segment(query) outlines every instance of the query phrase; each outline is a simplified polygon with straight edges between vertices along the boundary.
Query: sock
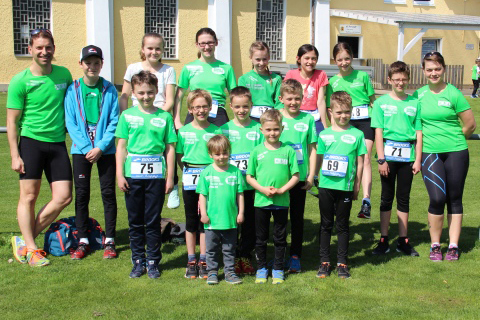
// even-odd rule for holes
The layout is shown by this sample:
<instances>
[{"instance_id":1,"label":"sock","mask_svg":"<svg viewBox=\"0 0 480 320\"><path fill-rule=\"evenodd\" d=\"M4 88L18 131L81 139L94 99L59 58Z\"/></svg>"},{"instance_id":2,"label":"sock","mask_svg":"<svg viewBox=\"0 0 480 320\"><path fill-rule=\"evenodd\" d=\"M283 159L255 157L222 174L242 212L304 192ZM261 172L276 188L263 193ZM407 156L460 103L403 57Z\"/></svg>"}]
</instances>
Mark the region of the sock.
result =
<instances>
[{"instance_id":1,"label":"sock","mask_svg":"<svg viewBox=\"0 0 480 320\"><path fill-rule=\"evenodd\" d=\"M196 260L196 255L194 254L188 254L188 262L192 262L192 261Z\"/></svg>"},{"instance_id":2,"label":"sock","mask_svg":"<svg viewBox=\"0 0 480 320\"><path fill-rule=\"evenodd\" d=\"M455 243L450 243L449 245L449 249L454 248L458 248L458 245Z\"/></svg>"},{"instance_id":3,"label":"sock","mask_svg":"<svg viewBox=\"0 0 480 320\"><path fill-rule=\"evenodd\" d=\"M89 243L89 242L88 238L80 238L79 243L83 243L82 242L88 245Z\"/></svg>"},{"instance_id":4,"label":"sock","mask_svg":"<svg viewBox=\"0 0 480 320\"><path fill-rule=\"evenodd\" d=\"M108 238L108 236L105 240L105 244L111 243L114 244L114 238Z\"/></svg>"},{"instance_id":5,"label":"sock","mask_svg":"<svg viewBox=\"0 0 480 320\"><path fill-rule=\"evenodd\" d=\"M366 202L370 207L371 203L369 198L363 198L362 202L365 203Z\"/></svg>"},{"instance_id":6,"label":"sock","mask_svg":"<svg viewBox=\"0 0 480 320\"><path fill-rule=\"evenodd\" d=\"M431 244L432 249L434 246L440 246L440 243L436 242L435 242Z\"/></svg>"},{"instance_id":7,"label":"sock","mask_svg":"<svg viewBox=\"0 0 480 320\"><path fill-rule=\"evenodd\" d=\"M199 262L200 261L205 262L206 260L206 254L200 254Z\"/></svg>"}]
</instances>

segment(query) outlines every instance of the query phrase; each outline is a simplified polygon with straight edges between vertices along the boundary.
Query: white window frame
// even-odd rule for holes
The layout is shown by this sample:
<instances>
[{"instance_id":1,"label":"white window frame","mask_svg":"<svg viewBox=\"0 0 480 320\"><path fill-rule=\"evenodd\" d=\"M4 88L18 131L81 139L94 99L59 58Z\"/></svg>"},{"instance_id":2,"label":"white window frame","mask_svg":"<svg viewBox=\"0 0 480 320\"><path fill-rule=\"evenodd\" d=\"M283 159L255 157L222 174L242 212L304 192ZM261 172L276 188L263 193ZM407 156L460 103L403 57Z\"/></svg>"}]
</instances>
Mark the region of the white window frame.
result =
<instances>
[{"instance_id":1,"label":"white window frame","mask_svg":"<svg viewBox=\"0 0 480 320\"><path fill-rule=\"evenodd\" d=\"M282 29L283 27L282 34L282 47L280 60L276 60L272 59L269 61L274 62L285 62L286 60L286 37L287 9L287 0L279 0L284 2L283 3L284 8L283 15L283 24ZM257 11L259 12L263 12L265 11L259 10ZM260 5L261 3L262 0L260 0ZM257 24L256 27L257 29Z\"/></svg>"},{"instance_id":2,"label":"white window frame","mask_svg":"<svg viewBox=\"0 0 480 320\"><path fill-rule=\"evenodd\" d=\"M413 5L422 6L435 6L434 0L422 1L418 1L414 0L413 3Z\"/></svg>"},{"instance_id":3,"label":"white window frame","mask_svg":"<svg viewBox=\"0 0 480 320\"><path fill-rule=\"evenodd\" d=\"M384 3L387 4L406 4L406 0L384 0Z\"/></svg>"},{"instance_id":4,"label":"white window frame","mask_svg":"<svg viewBox=\"0 0 480 320\"><path fill-rule=\"evenodd\" d=\"M442 54L443 44L443 39L441 38L427 37L425 37L421 39L422 43L422 47L423 47L423 41L426 40L433 40L437 41L438 45L437 44L437 49L436 51ZM421 59L423 60L423 51ZM422 48L421 49L422 52Z\"/></svg>"}]
</instances>

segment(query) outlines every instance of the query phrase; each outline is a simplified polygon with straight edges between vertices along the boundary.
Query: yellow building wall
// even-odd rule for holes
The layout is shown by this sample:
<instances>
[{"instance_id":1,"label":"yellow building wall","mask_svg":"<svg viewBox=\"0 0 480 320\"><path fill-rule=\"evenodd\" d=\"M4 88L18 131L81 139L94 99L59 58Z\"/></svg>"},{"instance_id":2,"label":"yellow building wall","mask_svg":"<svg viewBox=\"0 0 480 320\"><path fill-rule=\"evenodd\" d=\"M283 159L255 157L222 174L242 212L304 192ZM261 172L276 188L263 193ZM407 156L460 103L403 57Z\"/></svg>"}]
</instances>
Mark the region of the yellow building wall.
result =
<instances>
[{"instance_id":1,"label":"yellow building wall","mask_svg":"<svg viewBox=\"0 0 480 320\"><path fill-rule=\"evenodd\" d=\"M286 54L285 58L287 64L296 64L296 57L299 47L304 44L311 43L310 7L310 1L305 1L285 0L286 4Z\"/></svg>"},{"instance_id":2,"label":"yellow building wall","mask_svg":"<svg viewBox=\"0 0 480 320\"><path fill-rule=\"evenodd\" d=\"M81 49L86 44L86 33L85 0L66 0L58 1L52 0L52 14L53 20L52 27L56 48L55 57L53 63L59 65L67 67L72 73L74 78L79 77L82 73L78 65L78 59ZM0 12L4 12L3 19L0 19L0 29L6 31L2 35L3 48L0 52L0 60L2 63L2 71L0 74L0 84L7 84L15 74L30 66L32 59L31 57L20 57L14 55L14 50L12 0L0 0Z\"/></svg>"},{"instance_id":3,"label":"yellow building wall","mask_svg":"<svg viewBox=\"0 0 480 320\"><path fill-rule=\"evenodd\" d=\"M249 49L252 42L256 41L256 0L245 0L243 1L233 1L232 12L232 63L237 79L242 75L248 72L253 68L249 56Z\"/></svg>"}]
</instances>

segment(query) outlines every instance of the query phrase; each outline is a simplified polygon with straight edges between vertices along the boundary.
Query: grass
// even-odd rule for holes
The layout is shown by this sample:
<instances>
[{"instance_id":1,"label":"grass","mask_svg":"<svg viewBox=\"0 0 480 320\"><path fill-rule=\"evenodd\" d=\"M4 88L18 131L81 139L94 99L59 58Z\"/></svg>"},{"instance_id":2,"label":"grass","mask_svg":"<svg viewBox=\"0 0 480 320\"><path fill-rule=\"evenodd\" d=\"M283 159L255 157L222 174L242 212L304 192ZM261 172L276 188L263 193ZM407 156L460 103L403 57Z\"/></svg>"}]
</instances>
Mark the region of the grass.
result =
<instances>
[{"instance_id":1,"label":"grass","mask_svg":"<svg viewBox=\"0 0 480 320\"><path fill-rule=\"evenodd\" d=\"M283 285L255 285L253 276L246 276L241 286L231 286L222 281L218 286L210 287L200 280L191 281L183 278L187 248L169 243L163 245L162 276L157 282L144 277L134 280L127 278L131 268L128 240L128 225L124 199L120 191L117 195L118 205L117 242L120 255L116 260L102 261L102 252L97 252L80 261L73 261L68 257L52 257L52 265L44 268L34 268L9 261L12 257L9 237L19 233L15 212L18 199L18 177L10 168L10 160L6 134L0 137L0 190L2 205L0 209L0 311L3 319L19 319L35 317L46 319L68 318L89 319L100 317L107 319L170 318L194 318L291 319L295 318L314 319L322 318L339 319L383 319L388 318L411 319L428 319L444 317L456 319L478 319L480 288L478 284L480 252L479 233L480 218L477 211L480 206L477 183L480 179L480 141L469 141L471 162L464 197L464 224L460 245L462 252L461 261L433 263L428 260L429 239L426 217L428 196L420 175L415 177L411 194L410 239L420 254L420 258L403 257L395 252L383 257L374 257L370 253L379 237L379 216L380 182L375 163L372 199L373 205L372 220L366 221L355 218L360 203L356 202L352 211L351 225L350 260L352 279L342 281L334 275L327 279L317 280L319 211L316 199L308 194L305 212L304 257L302 261L303 273L288 277ZM93 175L92 184L91 215L104 225L98 178ZM184 221L183 206L175 210L165 208L162 215L180 222ZM38 202L37 210L49 199L48 185L44 181ZM392 218L390 239L397 239L396 219ZM59 217L74 216L74 206L70 204ZM480 100L469 99L475 113L480 115ZM0 124L5 124L5 108L0 108ZM5 106L6 94L1 93L0 105ZM441 243L447 243L448 233L445 229ZM43 246L43 234L38 239L38 245ZM332 252L337 251L334 236ZM273 254L270 246L269 258Z\"/></svg>"}]
</instances>

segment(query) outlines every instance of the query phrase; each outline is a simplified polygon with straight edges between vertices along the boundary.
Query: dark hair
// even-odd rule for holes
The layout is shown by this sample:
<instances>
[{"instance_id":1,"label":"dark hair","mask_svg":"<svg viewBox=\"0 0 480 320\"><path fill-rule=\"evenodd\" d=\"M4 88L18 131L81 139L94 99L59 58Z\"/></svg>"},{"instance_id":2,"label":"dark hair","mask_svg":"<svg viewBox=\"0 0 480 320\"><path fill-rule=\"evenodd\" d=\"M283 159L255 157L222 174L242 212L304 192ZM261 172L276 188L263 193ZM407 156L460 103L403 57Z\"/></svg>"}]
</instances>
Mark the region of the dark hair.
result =
<instances>
[{"instance_id":1,"label":"dark hair","mask_svg":"<svg viewBox=\"0 0 480 320\"><path fill-rule=\"evenodd\" d=\"M234 98L237 97L247 97L250 103L252 103L252 97L251 93L249 89L243 86L238 86L236 87L230 91L230 102L232 103Z\"/></svg>"},{"instance_id":2,"label":"dark hair","mask_svg":"<svg viewBox=\"0 0 480 320\"><path fill-rule=\"evenodd\" d=\"M297 52L297 66L300 67L300 63L299 61L302 56L307 53L311 51L314 51L318 59L319 53L316 47L310 44L305 44L301 46L300 46Z\"/></svg>"},{"instance_id":3,"label":"dark hair","mask_svg":"<svg viewBox=\"0 0 480 320\"><path fill-rule=\"evenodd\" d=\"M162 48L163 50L165 46L165 42L163 36L157 33L147 33L143 36L142 40L141 49L139 53L140 53L141 60L144 61L146 60L146 57L142 50L145 45L145 38L150 37L155 38L160 40L162 44ZM161 58L160 57L159 62L161 62Z\"/></svg>"},{"instance_id":4,"label":"dark hair","mask_svg":"<svg viewBox=\"0 0 480 320\"><path fill-rule=\"evenodd\" d=\"M29 42L29 46L32 46L35 39L42 38L49 39L54 47L54 44L55 46L53 36L50 30L44 29L36 29L31 32L35 34L31 35ZM34 32L38 30L38 32L34 33Z\"/></svg>"},{"instance_id":5,"label":"dark hair","mask_svg":"<svg viewBox=\"0 0 480 320\"><path fill-rule=\"evenodd\" d=\"M280 91L280 95L283 96L284 93L296 94L303 95L303 90L302 86L300 82L294 79L286 79L281 85Z\"/></svg>"},{"instance_id":6,"label":"dark hair","mask_svg":"<svg viewBox=\"0 0 480 320\"><path fill-rule=\"evenodd\" d=\"M410 70L407 64L406 64L402 61L396 61L390 65L388 73L388 77L391 79L393 74L400 73L406 74L409 79L410 77Z\"/></svg>"},{"instance_id":7,"label":"dark hair","mask_svg":"<svg viewBox=\"0 0 480 320\"><path fill-rule=\"evenodd\" d=\"M351 47L348 43L344 42L340 42L336 44L333 49L333 59L336 60L336 57L340 51L345 51L349 54L352 59L354 58L353 52Z\"/></svg>"},{"instance_id":8,"label":"dark hair","mask_svg":"<svg viewBox=\"0 0 480 320\"><path fill-rule=\"evenodd\" d=\"M433 61L438 63L442 65L445 70L446 66L445 61L441 53L437 52L429 52L423 57L422 64L422 68L425 68L425 61Z\"/></svg>"},{"instance_id":9,"label":"dark hair","mask_svg":"<svg viewBox=\"0 0 480 320\"><path fill-rule=\"evenodd\" d=\"M136 74L134 75L131 80L132 90L136 85L140 85L146 83L146 84L154 86L157 90L158 92L158 80L156 76L152 73L148 71L143 71L143 70Z\"/></svg>"},{"instance_id":10,"label":"dark hair","mask_svg":"<svg viewBox=\"0 0 480 320\"><path fill-rule=\"evenodd\" d=\"M198 39L200 35L205 34L207 34L213 37L215 42L218 43L218 40L216 34L213 29L206 27L199 29L196 34L195 41L197 43L198 43ZM198 59L199 57L200 59L201 54L199 51L197 54Z\"/></svg>"},{"instance_id":11,"label":"dark hair","mask_svg":"<svg viewBox=\"0 0 480 320\"><path fill-rule=\"evenodd\" d=\"M336 107L347 107L352 110L352 100L350 96L347 92L343 91L338 91L333 93L330 97L330 102L331 100L330 106L330 110L332 110Z\"/></svg>"}]
</instances>

